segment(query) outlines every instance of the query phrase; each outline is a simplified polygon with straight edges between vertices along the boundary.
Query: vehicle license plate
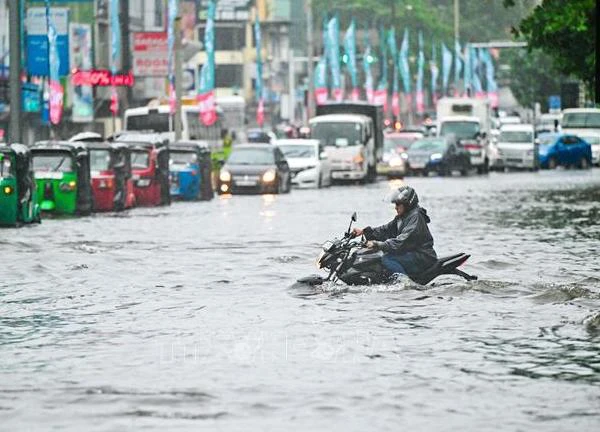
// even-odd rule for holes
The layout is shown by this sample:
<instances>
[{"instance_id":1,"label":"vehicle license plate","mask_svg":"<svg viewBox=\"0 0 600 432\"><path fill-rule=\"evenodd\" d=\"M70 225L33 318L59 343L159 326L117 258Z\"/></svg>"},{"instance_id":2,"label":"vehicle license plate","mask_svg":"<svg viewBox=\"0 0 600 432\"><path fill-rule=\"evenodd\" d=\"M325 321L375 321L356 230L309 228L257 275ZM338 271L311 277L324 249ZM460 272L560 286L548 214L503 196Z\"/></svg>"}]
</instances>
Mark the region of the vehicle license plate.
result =
<instances>
[{"instance_id":1,"label":"vehicle license plate","mask_svg":"<svg viewBox=\"0 0 600 432\"><path fill-rule=\"evenodd\" d=\"M238 180L234 183L239 186L254 186L258 183L257 182L256 180L248 180L242 179L244 180Z\"/></svg>"},{"instance_id":2,"label":"vehicle license plate","mask_svg":"<svg viewBox=\"0 0 600 432\"><path fill-rule=\"evenodd\" d=\"M411 168L420 169L421 169L425 167L425 163L419 162L411 162L410 164Z\"/></svg>"}]
</instances>

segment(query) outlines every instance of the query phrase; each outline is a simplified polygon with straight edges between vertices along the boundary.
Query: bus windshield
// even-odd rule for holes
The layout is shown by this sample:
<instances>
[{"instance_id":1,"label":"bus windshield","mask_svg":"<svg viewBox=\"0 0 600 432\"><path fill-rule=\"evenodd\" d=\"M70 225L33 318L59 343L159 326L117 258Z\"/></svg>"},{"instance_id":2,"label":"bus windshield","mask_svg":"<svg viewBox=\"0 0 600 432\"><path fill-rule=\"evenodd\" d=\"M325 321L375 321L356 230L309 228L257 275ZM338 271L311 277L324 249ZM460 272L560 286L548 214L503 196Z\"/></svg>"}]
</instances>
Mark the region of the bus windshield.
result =
<instances>
[{"instance_id":1,"label":"bus windshield","mask_svg":"<svg viewBox=\"0 0 600 432\"><path fill-rule=\"evenodd\" d=\"M126 121L126 130L152 130L156 132L169 132L169 113L150 112L142 115L128 115Z\"/></svg>"},{"instance_id":2,"label":"bus windshield","mask_svg":"<svg viewBox=\"0 0 600 432\"><path fill-rule=\"evenodd\" d=\"M362 143L362 126L360 123L344 122L323 122L321 123L316 123L312 125L311 138L320 140L322 145L329 146L343 147L361 145Z\"/></svg>"}]
</instances>

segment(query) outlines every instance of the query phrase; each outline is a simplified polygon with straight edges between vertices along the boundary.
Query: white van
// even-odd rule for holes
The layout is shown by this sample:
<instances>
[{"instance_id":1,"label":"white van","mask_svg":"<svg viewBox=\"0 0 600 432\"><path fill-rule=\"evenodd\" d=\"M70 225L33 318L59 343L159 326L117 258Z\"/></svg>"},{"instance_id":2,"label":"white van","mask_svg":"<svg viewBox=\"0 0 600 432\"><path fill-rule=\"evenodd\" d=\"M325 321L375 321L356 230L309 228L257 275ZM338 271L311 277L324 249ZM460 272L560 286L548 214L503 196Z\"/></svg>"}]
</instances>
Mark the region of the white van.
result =
<instances>
[{"instance_id":1,"label":"white van","mask_svg":"<svg viewBox=\"0 0 600 432\"><path fill-rule=\"evenodd\" d=\"M506 168L536 169L535 157L534 126L531 124L505 124L500 129L500 133L497 139L498 158L495 162L495 166L502 166Z\"/></svg>"},{"instance_id":2,"label":"white van","mask_svg":"<svg viewBox=\"0 0 600 432\"><path fill-rule=\"evenodd\" d=\"M574 134L585 140L591 145L592 153L592 163L597 165L600 164L600 109L596 108L573 108L573 109L564 109L561 123L562 131L566 134Z\"/></svg>"}]
</instances>

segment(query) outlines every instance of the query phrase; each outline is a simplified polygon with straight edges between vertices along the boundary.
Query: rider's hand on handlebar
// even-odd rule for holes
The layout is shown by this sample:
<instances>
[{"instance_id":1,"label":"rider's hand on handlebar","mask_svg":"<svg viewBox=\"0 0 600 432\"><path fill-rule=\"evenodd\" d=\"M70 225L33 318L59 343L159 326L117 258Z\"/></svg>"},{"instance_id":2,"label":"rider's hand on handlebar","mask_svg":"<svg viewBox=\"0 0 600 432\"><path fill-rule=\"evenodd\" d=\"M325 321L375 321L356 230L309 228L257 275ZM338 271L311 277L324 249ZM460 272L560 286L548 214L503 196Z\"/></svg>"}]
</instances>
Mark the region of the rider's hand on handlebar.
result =
<instances>
[{"instance_id":1,"label":"rider's hand on handlebar","mask_svg":"<svg viewBox=\"0 0 600 432\"><path fill-rule=\"evenodd\" d=\"M353 228L352 232L351 233L352 237L357 237L363 235L363 229L357 228Z\"/></svg>"}]
</instances>

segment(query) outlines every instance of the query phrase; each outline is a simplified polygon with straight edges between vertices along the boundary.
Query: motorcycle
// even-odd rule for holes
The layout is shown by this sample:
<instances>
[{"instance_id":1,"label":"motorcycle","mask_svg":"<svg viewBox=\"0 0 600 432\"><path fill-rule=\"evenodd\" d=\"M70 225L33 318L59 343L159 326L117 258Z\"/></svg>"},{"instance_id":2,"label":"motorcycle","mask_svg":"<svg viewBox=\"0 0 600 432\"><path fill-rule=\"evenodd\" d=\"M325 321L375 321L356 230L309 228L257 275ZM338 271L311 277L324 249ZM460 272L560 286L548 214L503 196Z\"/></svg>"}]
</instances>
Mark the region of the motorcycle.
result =
<instances>
[{"instance_id":1,"label":"motorcycle","mask_svg":"<svg viewBox=\"0 0 600 432\"><path fill-rule=\"evenodd\" d=\"M317 259L317 264L319 268L327 270L330 274L325 278L318 275L312 275L298 280L298 282L312 286L318 286L328 281L335 282L340 280L349 285L360 285L383 284L394 282L395 278L382 264L383 252L367 248L365 239L358 239L351 234L352 223L357 221L356 211L352 216L348 230L341 239L335 239L324 244L321 253ZM470 275L457 268L467 261L470 255L463 253L459 253L438 259L436 263L421 274L407 276L413 281L424 286L441 275L457 275L468 281L478 280L477 276Z\"/></svg>"}]
</instances>

